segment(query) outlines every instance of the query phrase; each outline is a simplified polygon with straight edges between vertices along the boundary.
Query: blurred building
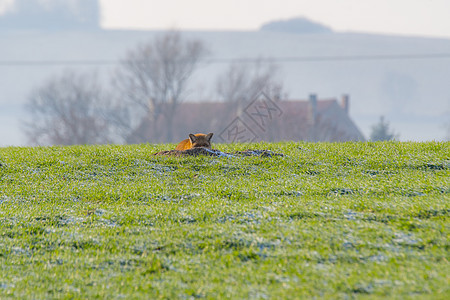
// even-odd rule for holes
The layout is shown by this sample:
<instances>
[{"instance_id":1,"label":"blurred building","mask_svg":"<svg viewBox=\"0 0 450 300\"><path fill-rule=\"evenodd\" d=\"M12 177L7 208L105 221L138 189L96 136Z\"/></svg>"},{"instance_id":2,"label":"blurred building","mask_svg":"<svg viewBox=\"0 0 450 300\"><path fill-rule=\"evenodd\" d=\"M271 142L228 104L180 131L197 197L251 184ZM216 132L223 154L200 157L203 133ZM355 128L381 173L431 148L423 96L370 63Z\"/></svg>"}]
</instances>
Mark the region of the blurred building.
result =
<instances>
[{"instance_id":1,"label":"blurred building","mask_svg":"<svg viewBox=\"0 0 450 300\"><path fill-rule=\"evenodd\" d=\"M273 100L261 93L255 100L244 105L236 103L216 102L186 102L179 104L172 120L173 132L171 141L166 140L164 132L166 121L161 119L154 125L145 122L139 127L140 135L145 134L148 141L163 142L175 142L187 138L189 133L203 133L214 132L214 141L219 142L297 141L325 141L329 142L340 141L365 141L364 136L349 115L349 98L346 94L340 99L318 99L316 95L310 95L309 100Z\"/></svg>"}]
</instances>

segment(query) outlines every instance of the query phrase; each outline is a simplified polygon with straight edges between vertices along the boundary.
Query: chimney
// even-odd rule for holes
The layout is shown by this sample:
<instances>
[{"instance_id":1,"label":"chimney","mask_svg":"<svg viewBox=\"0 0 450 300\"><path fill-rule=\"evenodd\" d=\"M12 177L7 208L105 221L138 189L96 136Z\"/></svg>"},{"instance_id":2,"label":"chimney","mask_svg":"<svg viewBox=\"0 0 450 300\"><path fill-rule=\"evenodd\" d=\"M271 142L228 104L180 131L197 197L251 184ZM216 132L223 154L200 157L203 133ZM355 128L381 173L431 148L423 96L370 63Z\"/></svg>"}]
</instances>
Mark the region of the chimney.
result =
<instances>
[{"instance_id":1,"label":"chimney","mask_svg":"<svg viewBox=\"0 0 450 300\"><path fill-rule=\"evenodd\" d=\"M309 118L311 125L315 126L317 115L317 95L315 94L310 94L309 97Z\"/></svg>"},{"instance_id":2,"label":"chimney","mask_svg":"<svg viewBox=\"0 0 450 300\"><path fill-rule=\"evenodd\" d=\"M308 112L309 116L308 115L309 123L309 133L308 140L311 141L316 141L316 133L317 113L317 95L315 94L310 94L309 97L309 108Z\"/></svg>"},{"instance_id":3,"label":"chimney","mask_svg":"<svg viewBox=\"0 0 450 300\"><path fill-rule=\"evenodd\" d=\"M343 109L348 115L349 112L349 96L348 94L344 94L341 99L341 106Z\"/></svg>"}]
</instances>

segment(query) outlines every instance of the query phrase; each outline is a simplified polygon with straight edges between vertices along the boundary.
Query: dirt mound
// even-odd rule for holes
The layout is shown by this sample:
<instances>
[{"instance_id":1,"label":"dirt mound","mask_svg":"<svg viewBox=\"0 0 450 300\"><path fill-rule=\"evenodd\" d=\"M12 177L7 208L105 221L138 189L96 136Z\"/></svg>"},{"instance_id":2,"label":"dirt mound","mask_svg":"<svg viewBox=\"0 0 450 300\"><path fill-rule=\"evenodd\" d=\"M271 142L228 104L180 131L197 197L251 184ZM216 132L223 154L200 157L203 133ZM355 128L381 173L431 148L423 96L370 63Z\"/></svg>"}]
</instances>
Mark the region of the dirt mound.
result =
<instances>
[{"instance_id":1,"label":"dirt mound","mask_svg":"<svg viewBox=\"0 0 450 300\"><path fill-rule=\"evenodd\" d=\"M236 151L232 153L228 153L213 149L201 148L193 148L185 150L170 150L158 152L153 155L178 156L176 157L185 156L196 156L203 155L207 156L224 157L251 156L269 157L276 156L285 156L280 153L276 153L269 150L254 150Z\"/></svg>"}]
</instances>

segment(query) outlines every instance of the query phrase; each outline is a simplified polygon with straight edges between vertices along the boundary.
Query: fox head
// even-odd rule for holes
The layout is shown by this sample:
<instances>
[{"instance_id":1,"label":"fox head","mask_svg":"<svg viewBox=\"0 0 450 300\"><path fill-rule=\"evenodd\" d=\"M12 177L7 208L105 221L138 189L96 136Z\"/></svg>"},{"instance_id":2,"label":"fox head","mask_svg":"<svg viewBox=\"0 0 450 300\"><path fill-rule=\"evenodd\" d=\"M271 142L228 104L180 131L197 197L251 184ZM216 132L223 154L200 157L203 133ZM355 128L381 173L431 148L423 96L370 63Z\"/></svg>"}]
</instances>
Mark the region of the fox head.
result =
<instances>
[{"instance_id":1,"label":"fox head","mask_svg":"<svg viewBox=\"0 0 450 300\"><path fill-rule=\"evenodd\" d=\"M206 135L204 134L189 134L189 138L192 145L192 148L202 147L206 148L211 149L211 139L213 135L213 133L210 133Z\"/></svg>"}]
</instances>

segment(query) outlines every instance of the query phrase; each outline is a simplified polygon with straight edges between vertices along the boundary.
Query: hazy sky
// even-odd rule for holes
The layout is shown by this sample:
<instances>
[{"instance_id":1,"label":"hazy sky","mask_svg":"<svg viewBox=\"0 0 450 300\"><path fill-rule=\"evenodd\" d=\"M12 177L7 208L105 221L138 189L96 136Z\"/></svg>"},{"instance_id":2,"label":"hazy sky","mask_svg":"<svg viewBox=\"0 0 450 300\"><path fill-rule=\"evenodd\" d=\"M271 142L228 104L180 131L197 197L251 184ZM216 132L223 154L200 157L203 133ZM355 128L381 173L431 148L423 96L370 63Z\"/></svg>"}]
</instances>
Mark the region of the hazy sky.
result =
<instances>
[{"instance_id":1,"label":"hazy sky","mask_svg":"<svg viewBox=\"0 0 450 300\"><path fill-rule=\"evenodd\" d=\"M303 16L328 26L337 31L353 31L392 34L418 35L450 38L450 0L100 0L102 8L102 24L104 28L157 29L175 28L180 29L215 30L253 30L258 28L267 21ZM0 0L0 12L8 9L12 9L14 0ZM37 0L43 2L61 0Z\"/></svg>"},{"instance_id":2,"label":"hazy sky","mask_svg":"<svg viewBox=\"0 0 450 300\"><path fill-rule=\"evenodd\" d=\"M450 0L163 0L100 0L103 8L103 26L107 28L131 28L164 29L171 27L181 29L201 29L250 30L258 28L262 23L272 20L303 16L329 26L338 31L356 31L395 34L420 35L450 37Z\"/></svg>"}]
</instances>

